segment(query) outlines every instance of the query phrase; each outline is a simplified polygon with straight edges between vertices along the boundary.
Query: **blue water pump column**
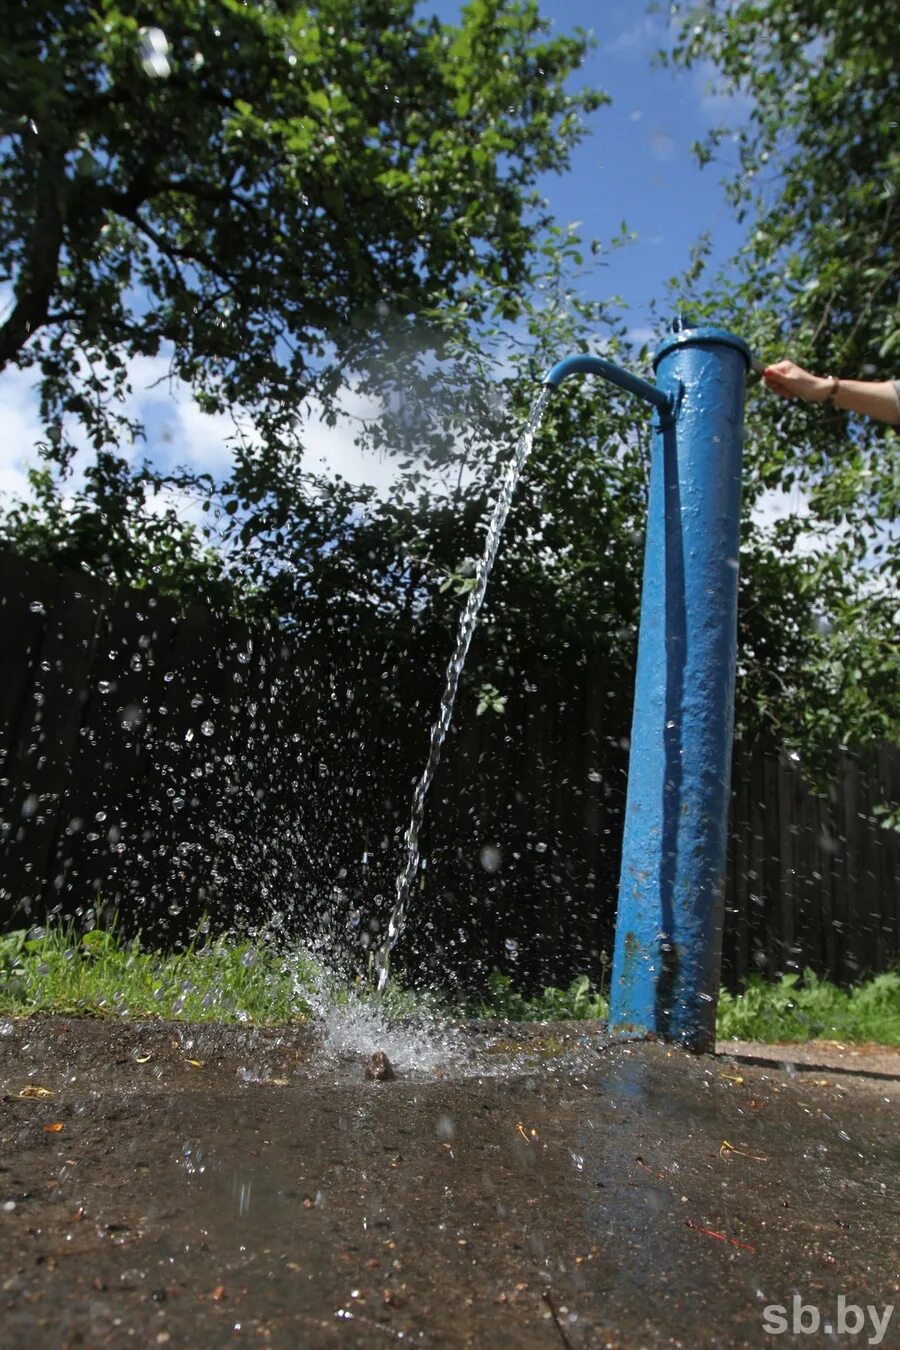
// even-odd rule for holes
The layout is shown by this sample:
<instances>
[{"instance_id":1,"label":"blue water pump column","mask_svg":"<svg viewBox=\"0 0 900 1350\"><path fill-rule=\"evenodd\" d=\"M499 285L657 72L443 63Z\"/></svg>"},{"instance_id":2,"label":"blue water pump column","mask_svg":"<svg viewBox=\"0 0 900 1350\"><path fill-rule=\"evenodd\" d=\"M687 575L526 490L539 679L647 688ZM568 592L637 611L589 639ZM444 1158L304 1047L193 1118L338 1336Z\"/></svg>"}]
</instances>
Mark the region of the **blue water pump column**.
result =
<instances>
[{"instance_id":1,"label":"blue water pump column","mask_svg":"<svg viewBox=\"0 0 900 1350\"><path fill-rule=\"evenodd\" d=\"M721 960L735 678L743 404L750 353L743 341L716 327L672 331L655 354L656 390L666 396L673 415L657 414L653 439L641 614L625 825L611 989L610 1031L620 1037L658 1036L703 1052L713 1049Z\"/></svg>"}]
</instances>

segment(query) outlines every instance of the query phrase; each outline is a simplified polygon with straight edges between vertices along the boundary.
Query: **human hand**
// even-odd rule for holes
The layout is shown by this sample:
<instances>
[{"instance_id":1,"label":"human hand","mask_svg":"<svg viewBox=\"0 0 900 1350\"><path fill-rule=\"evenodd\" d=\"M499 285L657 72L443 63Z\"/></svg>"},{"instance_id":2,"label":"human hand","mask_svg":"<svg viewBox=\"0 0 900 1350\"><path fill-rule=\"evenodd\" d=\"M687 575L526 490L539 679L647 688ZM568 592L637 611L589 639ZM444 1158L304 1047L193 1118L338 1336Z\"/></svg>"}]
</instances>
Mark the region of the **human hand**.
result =
<instances>
[{"instance_id":1,"label":"human hand","mask_svg":"<svg viewBox=\"0 0 900 1350\"><path fill-rule=\"evenodd\" d=\"M793 362L786 359L764 368L763 378L768 388L782 397L789 398L795 397L810 402L824 402L832 393L832 380L814 375Z\"/></svg>"}]
</instances>

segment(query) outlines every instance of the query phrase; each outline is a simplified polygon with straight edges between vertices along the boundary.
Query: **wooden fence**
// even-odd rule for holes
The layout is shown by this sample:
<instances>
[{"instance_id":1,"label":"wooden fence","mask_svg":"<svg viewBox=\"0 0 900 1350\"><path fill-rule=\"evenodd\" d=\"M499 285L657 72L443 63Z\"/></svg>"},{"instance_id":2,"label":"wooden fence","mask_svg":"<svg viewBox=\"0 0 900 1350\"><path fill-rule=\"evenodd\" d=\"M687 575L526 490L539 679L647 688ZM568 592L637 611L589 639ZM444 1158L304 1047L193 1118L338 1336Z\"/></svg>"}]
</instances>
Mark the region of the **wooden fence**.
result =
<instances>
[{"instance_id":1,"label":"wooden fence","mask_svg":"<svg viewBox=\"0 0 900 1350\"><path fill-rule=\"evenodd\" d=\"M41 921L48 912L78 919L98 904L117 911L123 927L165 940L180 938L206 913L214 926L275 927L361 948L375 939L391 901L412 784L422 767L445 654L409 654L400 664L383 649L334 649L324 635L301 643L217 617L199 605L180 613L173 602L143 591L112 590L93 579L0 554L0 920L7 927ZM497 964L513 971L525 985L564 981L580 970L597 970L601 950L611 951L627 756L621 728L606 727L595 696L604 654L583 652L566 670L538 660L515 680L505 714L478 718L464 699L429 802L422 895L415 896L403 949L408 965L426 975L472 981ZM736 748L724 958L727 981L806 967L843 981L893 965L900 954L900 836L877 826L875 805L900 798L900 754L895 746L840 756L830 793L817 797L805 786L800 768L770 746Z\"/></svg>"}]
</instances>

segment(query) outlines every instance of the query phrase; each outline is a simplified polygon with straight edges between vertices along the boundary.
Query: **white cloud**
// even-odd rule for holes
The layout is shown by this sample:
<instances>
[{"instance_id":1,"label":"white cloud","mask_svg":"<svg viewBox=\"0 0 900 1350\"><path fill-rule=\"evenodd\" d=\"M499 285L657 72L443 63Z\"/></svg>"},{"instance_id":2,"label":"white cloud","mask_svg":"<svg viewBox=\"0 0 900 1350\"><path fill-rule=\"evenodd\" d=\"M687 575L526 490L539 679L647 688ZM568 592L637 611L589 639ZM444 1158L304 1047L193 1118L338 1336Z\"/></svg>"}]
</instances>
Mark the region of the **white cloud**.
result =
<instances>
[{"instance_id":1,"label":"white cloud","mask_svg":"<svg viewBox=\"0 0 900 1350\"><path fill-rule=\"evenodd\" d=\"M181 520L194 526L200 531L207 522L208 513L203 510L200 498L179 488L167 487L157 492L145 494L145 508L151 515L160 516L171 510L175 512Z\"/></svg>"},{"instance_id":2,"label":"white cloud","mask_svg":"<svg viewBox=\"0 0 900 1350\"><path fill-rule=\"evenodd\" d=\"M13 369L6 372L0 381L0 504L5 505L12 498L20 497L27 492L27 469L38 464L38 456L34 446L41 436L42 429L38 413L38 405L32 389L33 377L32 372Z\"/></svg>"},{"instance_id":3,"label":"white cloud","mask_svg":"<svg viewBox=\"0 0 900 1350\"><path fill-rule=\"evenodd\" d=\"M136 357L129 365L129 379L133 392L124 405L124 411L145 426L147 433L146 446L137 447L138 453L162 464L173 463L220 478L228 472L232 459L231 444L239 433L235 422L228 414L211 414L201 410L188 385L171 374L170 356L165 352L155 357ZM253 432L244 419L243 434L252 438Z\"/></svg>"},{"instance_id":4,"label":"white cloud","mask_svg":"<svg viewBox=\"0 0 900 1350\"><path fill-rule=\"evenodd\" d=\"M145 457L161 467L179 466L220 479L229 473L237 440L260 443L249 415L210 414L202 411L187 384L171 375L169 355L165 352L155 357L139 357L129 362L128 375L132 392L121 407L123 412L146 427L146 442L120 444L119 453L132 463ZM306 465L311 471L340 476L350 483L371 485L379 495L386 495L397 477L396 462L388 455L378 455L355 444L362 424L377 419L383 411L379 400L364 395L348 384L338 401L339 420L331 427L323 420L321 404L311 399L297 412L303 418L302 433L307 449ZM0 376L0 491L8 499L28 495L27 468L40 462L35 446L42 436L34 372L10 368ZM94 455L76 423L70 423L66 429L77 449L66 483L66 497L73 496L83 482L84 472ZM176 508L188 519L199 523L199 508L191 497L178 495ZM160 511L177 499L168 494L148 501L148 509Z\"/></svg>"},{"instance_id":5,"label":"white cloud","mask_svg":"<svg viewBox=\"0 0 900 1350\"><path fill-rule=\"evenodd\" d=\"M231 445L237 434L235 423L227 414L210 414L202 411L188 391L182 387L182 397L177 400L177 406L172 412L178 428L173 434L173 444L184 448L184 454L175 455L191 469L220 477L228 471L233 459ZM257 439L251 427L243 423L243 438Z\"/></svg>"},{"instance_id":6,"label":"white cloud","mask_svg":"<svg viewBox=\"0 0 900 1350\"><path fill-rule=\"evenodd\" d=\"M379 494L386 494L397 475L396 465L390 457L362 449L354 443L362 424L377 419L383 410L380 402L348 386L339 400L340 417L334 426L329 426L322 420L321 407L314 399L308 403L303 432L304 442L307 447L306 463L309 469L338 476L351 483L373 486Z\"/></svg>"},{"instance_id":7,"label":"white cloud","mask_svg":"<svg viewBox=\"0 0 900 1350\"><path fill-rule=\"evenodd\" d=\"M648 14L644 16L637 22L627 27L607 42L601 41L599 45L602 52L620 55L629 54L644 57L648 51L661 45L665 38L666 29L657 16Z\"/></svg>"},{"instance_id":8,"label":"white cloud","mask_svg":"<svg viewBox=\"0 0 900 1350\"><path fill-rule=\"evenodd\" d=\"M722 74L711 60L703 60L693 67L690 74L691 82L700 111L710 123L721 124L724 120L730 127L736 127L746 121L753 107L753 100L749 93L740 90L724 91Z\"/></svg>"},{"instance_id":9,"label":"white cloud","mask_svg":"<svg viewBox=\"0 0 900 1350\"><path fill-rule=\"evenodd\" d=\"M794 487L789 490L782 488L768 489L760 495L751 512L751 519L765 533L769 533L778 521L789 518L809 519L811 515L808 496L800 488ZM813 529L800 529L794 547L796 553L805 556L830 552L851 534L850 527L844 524L833 524L826 526L819 524Z\"/></svg>"},{"instance_id":10,"label":"white cloud","mask_svg":"<svg viewBox=\"0 0 900 1350\"><path fill-rule=\"evenodd\" d=\"M656 338L658 330L652 327L643 327L639 326L628 330L627 335L628 341L637 346L642 346L652 341Z\"/></svg>"},{"instance_id":11,"label":"white cloud","mask_svg":"<svg viewBox=\"0 0 900 1350\"><path fill-rule=\"evenodd\" d=\"M663 129L656 129L651 133L649 141L651 156L657 162L669 162L674 157L676 150L675 140L669 132Z\"/></svg>"},{"instance_id":12,"label":"white cloud","mask_svg":"<svg viewBox=\"0 0 900 1350\"><path fill-rule=\"evenodd\" d=\"M121 441L117 451L129 462L146 456L157 461L183 462L190 467L219 476L227 472L232 457L227 439L236 435L231 417L204 414L183 382L168 379L169 362L164 356L136 359L129 364L129 376L133 392L123 403L122 412L146 424L148 431L147 444ZM39 414L35 371L9 367L0 378L0 491L7 500L28 494L26 471L40 462L36 446L45 437ZM85 468L93 461L94 453L77 423L68 421L66 431L77 450L66 478L66 496L74 495L83 482Z\"/></svg>"},{"instance_id":13,"label":"white cloud","mask_svg":"<svg viewBox=\"0 0 900 1350\"><path fill-rule=\"evenodd\" d=\"M764 491L755 504L751 513L751 517L756 525L762 529L768 529L778 521L790 517L805 517L809 515L808 499L797 487L790 490L778 488Z\"/></svg>"}]
</instances>

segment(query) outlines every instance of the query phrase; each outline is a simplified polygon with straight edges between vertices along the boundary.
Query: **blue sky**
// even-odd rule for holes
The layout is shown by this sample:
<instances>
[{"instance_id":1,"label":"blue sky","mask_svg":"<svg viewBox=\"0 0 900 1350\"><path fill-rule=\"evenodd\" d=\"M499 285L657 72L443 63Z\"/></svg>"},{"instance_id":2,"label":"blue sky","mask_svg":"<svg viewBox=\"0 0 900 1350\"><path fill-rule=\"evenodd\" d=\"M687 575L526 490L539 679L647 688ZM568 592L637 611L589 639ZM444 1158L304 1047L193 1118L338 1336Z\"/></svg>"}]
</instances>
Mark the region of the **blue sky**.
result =
<instances>
[{"instance_id":1,"label":"blue sky","mask_svg":"<svg viewBox=\"0 0 900 1350\"><path fill-rule=\"evenodd\" d=\"M692 246L704 231L712 232L714 261L724 263L738 248L742 236L725 202L720 182L726 167L711 165L701 172L690 148L715 122L740 115L740 106L726 106L709 95L709 72L676 73L653 65L653 56L669 39L665 15L648 13L641 0L543 0L542 9L558 34L579 27L595 31L596 44L572 83L599 86L612 100L590 117L590 133L575 153L570 171L565 176L547 175L541 187L561 225L580 220L583 237L609 241L624 220L637 235L636 243L614 251L590 289L595 299L621 294L632 333L641 341L650 335L652 298L656 297L662 315L667 315L666 281L687 267ZM132 409L146 422L150 436L149 450L164 461L188 458L198 467L216 473L227 468L226 438L234 431L230 420L203 415L187 391L159 383L168 366L162 357L134 364ZM22 492L30 448L41 435L29 372L7 371L0 379L0 492ZM385 486L395 472L390 464L362 458L353 445L352 422L337 428L316 428L315 443L322 462L349 479ZM459 18L460 0L423 0L420 13L431 11L450 23ZM348 390L348 412L369 416L376 410L361 405Z\"/></svg>"},{"instance_id":2,"label":"blue sky","mask_svg":"<svg viewBox=\"0 0 900 1350\"><path fill-rule=\"evenodd\" d=\"M570 172L564 176L548 175L541 186L559 222L583 221L583 236L608 241L624 220L639 237L633 245L615 251L601 281L603 293L620 293L626 302L632 326L640 332L650 325L650 303L655 296L665 312L666 281L688 265L691 247L705 230L712 233L714 261L725 263L737 250L743 238L719 186L726 167L711 164L701 171L690 147L715 124L741 117L742 107L711 96L709 70L676 73L653 64L654 54L670 42L666 15L650 12L636 0L544 0L540 8L558 34L579 27L594 34L596 44L573 84L601 87L613 101L590 116L591 135L576 150ZM456 22L461 6L458 0L433 0L426 6L446 22Z\"/></svg>"}]
</instances>

